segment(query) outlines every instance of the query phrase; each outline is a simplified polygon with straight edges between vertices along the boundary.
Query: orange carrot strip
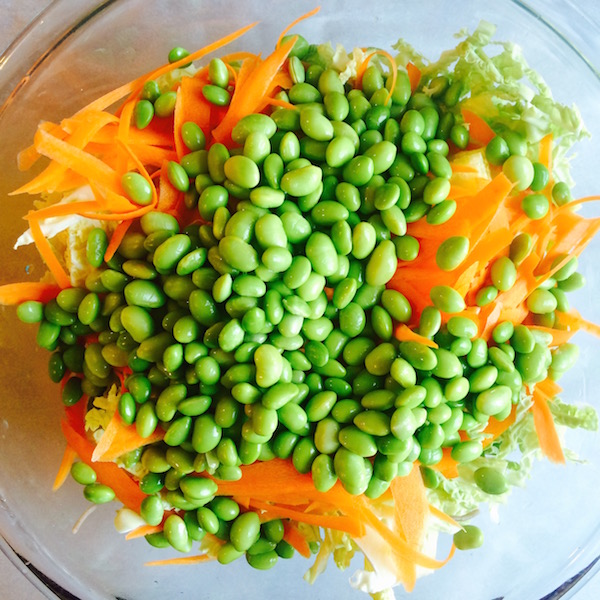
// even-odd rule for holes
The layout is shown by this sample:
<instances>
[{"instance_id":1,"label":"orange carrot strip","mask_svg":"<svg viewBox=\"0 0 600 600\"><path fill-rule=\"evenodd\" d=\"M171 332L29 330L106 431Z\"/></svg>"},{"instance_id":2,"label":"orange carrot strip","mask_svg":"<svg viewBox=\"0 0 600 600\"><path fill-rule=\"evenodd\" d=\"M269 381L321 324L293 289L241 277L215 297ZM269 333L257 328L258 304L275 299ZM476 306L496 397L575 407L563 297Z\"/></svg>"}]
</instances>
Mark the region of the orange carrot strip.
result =
<instances>
[{"instance_id":1,"label":"orange carrot strip","mask_svg":"<svg viewBox=\"0 0 600 600\"><path fill-rule=\"evenodd\" d=\"M286 522L284 525L284 535L283 539L288 543L302 556L306 558L310 558L311 554L310 548L306 539L297 527L290 522Z\"/></svg>"},{"instance_id":2,"label":"orange carrot strip","mask_svg":"<svg viewBox=\"0 0 600 600\"><path fill-rule=\"evenodd\" d=\"M164 559L146 562L144 566L164 566L179 565L196 564L210 561L216 558L207 554L203 554L199 555L184 557L179 557L168 559Z\"/></svg>"},{"instance_id":3,"label":"orange carrot strip","mask_svg":"<svg viewBox=\"0 0 600 600\"><path fill-rule=\"evenodd\" d=\"M504 420L500 421L494 417L490 417L487 425L482 432L490 436L484 439L482 443L483 443L484 448L490 444L509 428L515 422L516 416L516 406L513 406L511 412Z\"/></svg>"},{"instance_id":4,"label":"orange carrot strip","mask_svg":"<svg viewBox=\"0 0 600 600\"><path fill-rule=\"evenodd\" d=\"M81 214L86 211L94 210L100 209L98 201L83 201L81 202L74 202L62 204L56 204L34 211L28 213L24 218L25 220L30 221L34 220L37 221L44 220L49 218L58 217L74 214Z\"/></svg>"},{"instance_id":5,"label":"orange carrot strip","mask_svg":"<svg viewBox=\"0 0 600 600\"><path fill-rule=\"evenodd\" d=\"M130 220L138 218L149 212L155 210L155 204L150 204L125 213L115 213L87 212L82 213L81 216L92 219L111 221L115 221Z\"/></svg>"},{"instance_id":6,"label":"orange carrot strip","mask_svg":"<svg viewBox=\"0 0 600 600\"><path fill-rule=\"evenodd\" d=\"M175 151L167 148L160 148L155 146L145 145L134 143L130 143L129 146L134 154L137 156L140 161L148 167L149 166L160 167L165 161L177 160L177 155ZM133 160L131 164L127 164L127 170L131 170L133 165Z\"/></svg>"},{"instance_id":7,"label":"orange carrot strip","mask_svg":"<svg viewBox=\"0 0 600 600\"><path fill-rule=\"evenodd\" d=\"M446 223L432 227L423 219L408 225L408 233L418 238L444 240L451 236L462 235L469 237L472 249L480 239L496 215L499 208L513 188L513 184L503 173L499 173L480 190L459 201L455 216ZM477 261L477 257L471 252L471 258Z\"/></svg>"},{"instance_id":8,"label":"orange carrot strip","mask_svg":"<svg viewBox=\"0 0 600 600\"><path fill-rule=\"evenodd\" d=\"M202 89L205 84L199 77L183 77L177 92L177 100L175 108L173 129L175 137L175 145L177 152L177 156L180 157L188 151L183 142L181 135L181 126L186 122L194 122L201 128L208 138L210 135L210 127L211 105L204 97L202 93Z\"/></svg>"},{"instance_id":9,"label":"orange carrot strip","mask_svg":"<svg viewBox=\"0 0 600 600\"><path fill-rule=\"evenodd\" d=\"M346 532L354 536L362 536L363 530L355 518L343 516L308 514L303 512L286 508L279 505L252 499L250 502L251 507L261 510L267 511L276 518L288 518L296 521Z\"/></svg>"},{"instance_id":10,"label":"orange carrot strip","mask_svg":"<svg viewBox=\"0 0 600 600\"><path fill-rule=\"evenodd\" d=\"M23 282L19 283L6 284L0 287L0 305L15 305L30 300L38 301L44 303L48 302L57 296L62 288L53 283L39 282Z\"/></svg>"},{"instance_id":11,"label":"orange carrot strip","mask_svg":"<svg viewBox=\"0 0 600 600\"><path fill-rule=\"evenodd\" d=\"M172 138L164 127L158 127L153 120L150 125L142 130L135 127L129 129L128 134L129 143L155 146L168 147L172 146L173 142ZM101 146L114 144L118 131L119 124L111 123L102 128L93 138L93 142Z\"/></svg>"},{"instance_id":12,"label":"orange carrot strip","mask_svg":"<svg viewBox=\"0 0 600 600\"><path fill-rule=\"evenodd\" d=\"M560 345L569 341L576 332L576 330L565 330L533 325L528 325L529 329L533 329L547 333L552 334L552 345Z\"/></svg>"},{"instance_id":13,"label":"orange carrot strip","mask_svg":"<svg viewBox=\"0 0 600 600\"><path fill-rule=\"evenodd\" d=\"M114 255L122 241L133 221L131 219L126 221L122 221L118 224L113 233L110 240L105 253L105 260L107 261L111 259Z\"/></svg>"},{"instance_id":14,"label":"orange carrot strip","mask_svg":"<svg viewBox=\"0 0 600 600\"><path fill-rule=\"evenodd\" d=\"M143 438L138 434L135 425L128 425L124 424L118 411L115 411L111 419L98 443L94 449L91 459L94 462L107 462L115 459L122 455L147 445L162 440L164 436L164 432L159 426L150 436Z\"/></svg>"},{"instance_id":15,"label":"orange carrot strip","mask_svg":"<svg viewBox=\"0 0 600 600\"><path fill-rule=\"evenodd\" d=\"M63 124L70 120L70 127L72 131L70 135L64 135L64 129L59 129L61 135L55 137L77 148L82 149L86 147L102 129L116 121L116 117L112 114L95 111L87 111L76 117L64 120ZM60 186L64 187L64 179L67 172L67 165L53 161L42 172L19 189L24 193L34 194L49 191L58 191ZM37 131L46 131L52 137L54 130L40 126ZM34 145L35 151L39 157L37 141Z\"/></svg>"},{"instance_id":16,"label":"orange carrot strip","mask_svg":"<svg viewBox=\"0 0 600 600\"><path fill-rule=\"evenodd\" d=\"M298 106L292 104L284 100L276 98L270 98L266 100L269 105L271 105L286 108L292 110L298 110Z\"/></svg>"},{"instance_id":17,"label":"orange carrot strip","mask_svg":"<svg viewBox=\"0 0 600 600\"><path fill-rule=\"evenodd\" d=\"M181 127L183 124L183 94L182 94L181 85L176 92L176 99L174 111L174 137L177 159L180 160L186 152L186 147L183 141L181 133Z\"/></svg>"},{"instance_id":18,"label":"orange carrot strip","mask_svg":"<svg viewBox=\"0 0 600 600\"><path fill-rule=\"evenodd\" d=\"M72 171L109 188L118 189L119 181L115 171L96 157L40 129L36 134L36 147L41 154L72 170ZM26 185L10 193L14 195L27 192L28 186Z\"/></svg>"},{"instance_id":19,"label":"orange carrot strip","mask_svg":"<svg viewBox=\"0 0 600 600\"><path fill-rule=\"evenodd\" d=\"M52 487L53 491L58 490L64 483L70 474L70 470L78 454L68 445L67 445Z\"/></svg>"},{"instance_id":20,"label":"orange carrot strip","mask_svg":"<svg viewBox=\"0 0 600 600\"><path fill-rule=\"evenodd\" d=\"M240 51L236 52L233 52L225 55L220 58L227 64L231 63L240 62L245 60L249 58L254 58L257 56L251 52L245 51Z\"/></svg>"},{"instance_id":21,"label":"orange carrot strip","mask_svg":"<svg viewBox=\"0 0 600 600\"><path fill-rule=\"evenodd\" d=\"M358 66L356 71L355 82L355 88L362 88L362 79L372 57L379 54L387 58L390 63L390 71L392 78L392 84L386 97L385 104L387 105L390 100L396 85L397 75L397 68L395 60L386 50L376 49L368 54Z\"/></svg>"},{"instance_id":22,"label":"orange carrot strip","mask_svg":"<svg viewBox=\"0 0 600 600\"><path fill-rule=\"evenodd\" d=\"M455 527L460 527L460 525L451 517L436 507L430 504L429 506L429 510L432 515L437 518Z\"/></svg>"},{"instance_id":23,"label":"orange carrot strip","mask_svg":"<svg viewBox=\"0 0 600 600\"><path fill-rule=\"evenodd\" d=\"M390 488L394 502L395 512L394 516L395 522L407 542L414 547L420 547L424 539L426 518L429 511L429 506L424 485L418 465L414 465L408 476L394 478L390 484Z\"/></svg>"},{"instance_id":24,"label":"orange carrot strip","mask_svg":"<svg viewBox=\"0 0 600 600\"><path fill-rule=\"evenodd\" d=\"M557 312L558 322L560 324L571 328L575 330L581 329L600 338L600 326L599 326L584 319L576 310L572 309L569 313Z\"/></svg>"},{"instance_id":25,"label":"orange carrot strip","mask_svg":"<svg viewBox=\"0 0 600 600\"><path fill-rule=\"evenodd\" d=\"M371 59L376 53L376 51L370 52L358 66L356 70L355 83L355 88L362 88L362 80L364 73L368 67Z\"/></svg>"},{"instance_id":26,"label":"orange carrot strip","mask_svg":"<svg viewBox=\"0 0 600 600\"><path fill-rule=\"evenodd\" d=\"M136 100L130 100L123 105L123 106L120 110L120 118L118 126L117 139L125 144L129 144L129 135L133 114L136 104ZM127 168L127 155L122 151L122 147L119 147L119 158L116 170L120 173L126 172Z\"/></svg>"},{"instance_id":27,"label":"orange carrot strip","mask_svg":"<svg viewBox=\"0 0 600 600\"><path fill-rule=\"evenodd\" d=\"M539 144L538 157L538 161L542 164L546 166L549 172L549 185L551 182L553 177L552 172L552 166L553 168L552 159L553 134L549 133L540 140Z\"/></svg>"},{"instance_id":28,"label":"orange carrot strip","mask_svg":"<svg viewBox=\"0 0 600 600\"><path fill-rule=\"evenodd\" d=\"M438 344L434 341L419 334L415 332L411 329L405 324L399 324L395 331L395 336L397 340L402 341L417 341L423 344L432 348L439 348Z\"/></svg>"},{"instance_id":29,"label":"orange carrot strip","mask_svg":"<svg viewBox=\"0 0 600 600\"><path fill-rule=\"evenodd\" d=\"M410 546L403 538L393 532L371 511L365 508L359 504L357 508L367 525L371 527L388 543L390 552L395 556L403 560L410 562L432 569L437 569L445 565L451 557L453 553L452 551L445 560L437 560L426 555ZM360 539L356 541L360 544Z\"/></svg>"},{"instance_id":30,"label":"orange carrot strip","mask_svg":"<svg viewBox=\"0 0 600 600\"><path fill-rule=\"evenodd\" d=\"M411 88L411 92L415 93L414 92L417 88L421 78L421 72L418 67L411 62L406 65L406 68L409 78Z\"/></svg>"},{"instance_id":31,"label":"orange carrot strip","mask_svg":"<svg viewBox=\"0 0 600 600\"><path fill-rule=\"evenodd\" d=\"M131 531L126 534L125 539L128 540L134 539L162 531L163 529L162 524L152 526L154 525L143 525Z\"/></svg>"},{"instance_id":32,"label":"orange carrot strip","mask_svg":"<svg viewBox=\"0 0 600 600\"><path fill-rule=\"evenodd\" d=\"M31 219L29 222L31 234L38 250L42 258L59 286L63 288L71 287L71 282L69 276L62 266L54 253L50 244L42 231L39 221L36 219Z\"/></svg>"},{"instance_id":33,"label":"orange carrot strip","mask_svg":"<svg viewBox=\"0 0 600 600\"><path fill-rule=\"evenodd\" d=\"M159 189L157 210L171 214L177 217L181 210L185 208L181 200L182 194L174 188L169 179L167 169L167 164L165 163L161 169L159 184Z\"/></svg>"},{"instance_id":34,"label":"orange carrot strip","mask_svg":"<svg viewBox=\"0 0 600 600\"><path fill-rule=\"evenodd\" d=\"M548 378L536 384L536 387L546 395L550 399L555 397L562 392L562 387L554 381Z\"/></svg>"},{"instance_id":35,"label":"orange carrot strip","mask_svg":"<svg viewBox=\"0 0 600 600\"><path fill-rule=\"evenodd\" d=\"M552 414L548 405L548 397L536 386L533 392L533 403L531 408L534 419L534 424L542 452L551 461L557 463L566 463L565 458L556 429L555 423Z\"/></svg>"},{"instance_id":36,"label":"orange carrot strip","mask_svg":"<svg viewBox=\"0 0 600 600\"><path fill-rule=\"evenodd\" d=\"M291 51L297 38L295 36L279 47L264 61L255 67L251 78L242 79L242 70L238 77L238 84L233 94L229 107L225 116L213 131L213 138L217 141L229 144L232 127L243 117L257 110L271 91L274 78Z\"/></svg>"},{"instance_id":37,"label":"orange carrot strip","mask_svg":"<svg viewBox=\"0 0 600 600\"><path fill-rule=\"evenodd\" d=\"M451 448L448 447L443 449L443 455L441 460L437 463L431 467L435 470L439 472L445 477L449 479L453 478L458 477L458 463L451 456Z\"/></svg>"},{"instance_id":38,"label":"orange carrot strip","mask_svg":"<svg viewBox=\"0 0 600 600\"><path fill-rule=\"evenodd\" d=\"M110 189L103 189L99 191L97 197L102 210L105 210L111 213L115 213L124 214L136 209L140 207L121 193L117 193Z\"/></svg>"},{"instance_id":39,"label":"orange carrot strip","mask_svg":"<svg viewBox=\"0 0 600 600\"><path fill-rule=\"evenodd\" d=\"M563 212L570 212L572 208L576 206L592 202L600 201L600 195L591 195L574 200L556 209Z\"/></svg>"},{"instance_id":40,"label":"orange carrot strip","mask_svg":"<svg viewBox=\"0 0 600 600\"><path fill-rule=\"evenodd\" d=\"M496 135L494 131L484 119L471 111L462 108L462 115L465 122L468 126L470 141L475 142L480 147L486 146Z\"/></svg>"},{"instance_id":41,"label":"orange carrot strip","mask_svg":"<svg viewBox=\"0 0 600 600\"><path fill-rule=\"evenodd\" d=\"M284 29L279 36L276 44L276 48L279 48L281 45L283 37L295 26L302 21L316 14L320 11L320 6L318 6L312 10L297 18Z\"/></svg>"},{"instance_id":42,"label":"orange carrot strip","mask_svg":"<svg viewBox=\"0 0 600 600\"><path fill-rule=\"evenodd\" d=\"M82 433L78 432L68 420L64 420L60 423L67 442L77 453L80 459L94 469L97 474L97 479L99 482L109 486L114 490L117 497L125 506L139 513L142 500L146 497L131 477L122 469L113 463L95 463L91 460L94 447ZM82 404L82 400L77 404Z\"/></svg>"},{"instance_id":43,"label":"orange carrot strip","mask_svg":"<svg viewBox=\"0 0 600 600\"><path fill-rule=\"evenodd\" d=\"M133 93L141 78L138 79L128 82L109 92L91 102L81 110L104 110L117 102L129 94Z\"/></svg>"},{"instance_id":44,"label":"orange carrot strip","mask_svg":"<svg viewBox=\"0 0 600 600\"><path fill-rule=\"evenodd\" d=\"M18 153L17 160L18 167L20 171L25 171L31 168L40 157L41 156L36 149L35 144L31 144L31 145ZM61 139L65 139L68 134L57 124L45 121L38 124L38 129L42 129Z\"/></svg>"}]
</instances>

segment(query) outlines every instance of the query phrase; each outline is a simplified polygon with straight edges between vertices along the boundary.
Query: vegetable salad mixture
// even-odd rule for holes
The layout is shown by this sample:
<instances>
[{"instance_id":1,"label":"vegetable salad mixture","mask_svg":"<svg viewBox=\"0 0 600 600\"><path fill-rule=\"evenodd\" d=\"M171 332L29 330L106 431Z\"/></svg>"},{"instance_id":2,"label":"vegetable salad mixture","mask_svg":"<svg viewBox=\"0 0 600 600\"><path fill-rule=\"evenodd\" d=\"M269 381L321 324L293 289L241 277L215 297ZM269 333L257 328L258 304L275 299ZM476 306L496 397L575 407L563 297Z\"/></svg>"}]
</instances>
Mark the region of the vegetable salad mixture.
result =
<instances>
[{"instance_id":1,"label":"vegetable salad mixture","mask_svg":"<svg viewBox=\"0 0 600 600\"><path fill-rule=\"evenodd\" d=\"M50 272L42 281L1 286L0 303L16 305L21 321L38 324L37 344L50 352L49 376L62 387L66 449L54 488L71 475L91 503L120 502L115 524L129 538L142 537L169 557L150 564L247 561L255 569L268 569L297 553L315 559L305 578L312 583L330 558L346 569L356 551L365 554L365 568L352 575L351 584L377 598L393 597L392 586L413 589L418 576L444 565L455 551L482 546L483 533L469 521L481 505L503 502L513 485L523 485L535 457L565 462L560 436L561 427L597 428L595 409L563 403L557 379L576 362L579 348L568 340L579 330L599 333L569 305L569 293L585 284L576 258L600 227L600 220L580 217L571 195L566 150L586 133L575 109L559 105L513 44L491 44L494 28L486 22L431 64L401 40L392 51L311 44L289 30L285 30L266 59L244 51L203 60L253 28L252 24L192 54L181 48L171 50L168 64L100 98L58 124L42 122L32 145L19 154L19 166L27 170L42 156L51 160L42 172L13 193L39 195L18 245L35 243ZM437 535L454 541L449 556L437 557Z\"/></svg>"}]
</instances>

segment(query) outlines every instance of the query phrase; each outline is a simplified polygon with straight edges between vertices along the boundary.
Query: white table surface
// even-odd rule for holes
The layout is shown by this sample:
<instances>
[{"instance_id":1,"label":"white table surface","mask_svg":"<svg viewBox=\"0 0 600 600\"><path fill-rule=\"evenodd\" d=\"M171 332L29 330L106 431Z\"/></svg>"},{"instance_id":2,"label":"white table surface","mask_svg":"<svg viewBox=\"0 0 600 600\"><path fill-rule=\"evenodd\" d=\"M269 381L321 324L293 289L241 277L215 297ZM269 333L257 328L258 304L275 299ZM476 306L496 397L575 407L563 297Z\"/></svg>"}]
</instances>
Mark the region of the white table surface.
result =
<instances>
[{"instance_id":1,"label":"white table surface","mask_svg":"<svg viewBox=\"0 0 600 600\"><path fill-rule=\"evenodd\" d=\"M0 54L26 25L46 6L51 3L47 0L0 0L0 13L2 17L0 21ZM0 550L0 597L4 600L44 600L45 596L39 592L7 558ZM598 600L600 596L600 575L597 575L585 588L575 595L571 600ZM598 0L583 1L591 7L596 6L596 10L600 10L598 6L593 4ZM600 65L600 56L591 57L595 64Z\"/></svg>"}]
</instances>

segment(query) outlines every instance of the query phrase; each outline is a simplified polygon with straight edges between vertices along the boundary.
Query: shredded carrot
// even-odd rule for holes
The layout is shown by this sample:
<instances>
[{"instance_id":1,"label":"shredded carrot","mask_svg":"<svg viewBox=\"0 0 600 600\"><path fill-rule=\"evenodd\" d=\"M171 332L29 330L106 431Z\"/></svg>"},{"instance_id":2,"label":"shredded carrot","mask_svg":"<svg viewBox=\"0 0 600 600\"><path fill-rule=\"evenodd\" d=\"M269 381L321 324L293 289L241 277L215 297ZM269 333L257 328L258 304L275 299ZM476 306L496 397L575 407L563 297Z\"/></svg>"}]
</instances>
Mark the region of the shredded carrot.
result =
<instances>
[{"instance_id":1,"label":"shredded carrot","mask_svg":"<svg viewBox=\"0 0 600 600\"><path fill-rule=\"evenodd\" d=\"M270 98L266 100L269 105L271 105L286 108L290 110L298 110L297 106L286 101L281 99L275 98Z\"/></svg>"},{"instance_id":2,"label":"shredded carrot","mask_svg":"<svg viewBox=\"0 0 600 600\"><path fill-rule=\"evenodd\" d=\"M195 564L207 562L216 559L213 556L206 554L192 556L180 557L151 561L145 563L145 566L165 566L182 565Z\"/></svg>"},{"instance_id":3,"label":"shredded carrot","mask_svg":"<svg viewBox=\"0 0 600 600\"><path fill-rule=\"evenodd\" d=\"M423 344L432 348L437 348L439 347L437 343L431 339L425 337L417 333L411 329L405 324L399 324L395 331L395 338L400 341L417 341Z\"/></svg>"},{"instance_id":4,"label":"shredded carrot","mask_svg":"<svg viewBox=\"0 0 600 600\"><path fill-rule=\"evenodd\" d=\"M70 278L54 253L47 239L43 233L39 221L35 219L30 219L30 230L34 241L39 252L58 285L62 288L71 287L71 283Z\"/></svg>"},{"instance_id":5,"label":"shredded carrot","mask_svg":"<svg viewBox=\"0 0 600 600\"><path fill-rule=\"evenodd\" d=\"M571 338L576 332L576 330L566 330L546 327L534 325L528 325L528 328L532 330L537 330L546 333L550 334L552 337L552 345L557 346L562 344L568 342ZM559 324L561 323L560 316L559 317ZM600 330L599 333L600 336Z\"/></svg>"},{"instance_id":6,"label":"shredded carrot","mask_svg":"<svg viewBox=\"0 0 600 600\"><path fill-rule=\"evenodd\" d=\"M296 19L285 28L284 29L279 36L276 44L276 48L279 48L281 46L282 40L289 31L299 23L304 20L312 16L313 16L319 12L321 7L317 6L316 8L304 14Z\"/></svg>"},{"instance_id":7,"label":"shredded carrot","mask_svg":"<svg viewBox=\"0 0 600 600\"><path fill-rule=\"evenodd\" d=\"M406 66L406 68L409 78L411 90L411 93L414 93L418 86L421 78L421 72L419 68L410 61Z\"/></svg>"},{"instance_id":8,"label":"shredded carrot","mask_svg":"<svg viewBox=\"0 0 600 600\"><path fill-rule=\"evenodd\" d=\"M258 110L272 89L272 83L276 75L292 49L297 38L293 37L284 44L280 46L268 57L262 62L256 65L250 78L247 74L242 80L242 70L238 77L238 84L232 96L230 104L225 116L213 131L213 137L216 141L229 144L233 127L241 118Z\"/></svg>"},{"instance_id":9,"label":"shredded carrot","mask_svg":"<svg viewBox=\"0 0 600 600\"><path fill-rule=\"evenodd\" d=\"M445 522L454 527L460 527L457 521L456 521L445 513L440 510L436 507L430 504L429 507L430 513L436 518Z\"/></svg>"},{"instance_id":10,"label":"shredded carrot","mask_svg":"<svg viewBox=\"0 0 600 600\"><path fill-rule=\"evenodd\" d=\"M209 124L210 114L210 105L205 101L201 91L203 84L196 78L184 77L177 91L177 95L174 113L174 123L173 123L175 147L178 161L186 153L187 149L184 145L181 132L181 128L184 123L189 121L194 122L206 133Z\"/></svg>"},{"instance_id":11,"label":"shredded carrot","mask_svg":"<svg viewBox=\"0 0 600 600\"><path fill-rule=\"evenodd\" d=\"M443 448L443 452L442 459L437 463L430 468L432 468L440 473L445 477L449 479L455 478L459 476L458 469L458 462L454 460L451 456L451 447Z\"/></svg>"},{"instance_id":12,"label":"shredded carrot","mask_svg":"<svg viewBox=\"0 0 600 600\"><path fill-rule=\"evenodd\" d=\"M410 546L418 549L422 546L426 528L426 519L429 512L429 505L418 465L414 465L408 476L394 478L390 484L390 488L394 502L394 518L396 526L399 532ZM403 567L404 575L404 584L407 589L412 589L416 581L416 564L411 562Z\"/></svg>"},{"instance_id":13,"label":"shredded carrot","mask_svg":"<svg viewBox=\"0 0 600 600\"><path fill-rule=\"evenodd\" d=\"M477 147L484 147L494 138L496 134L484 119L471 111L462 108L462 114L464 121L468 126L470 142L474 142Z\"/></svg>"},{"instance_id":14,"label":"shredded carrot","mask_svg":"<svg viewBox=\"0 0 600 600\"><path fill-rule=\"evenodd\" d=\"M309 545L305 538L296 526L289 522L284 522L284 535L283 539L287 542L302 556L306 558L310 558L311 554Z\"/></svg>"},{"instance_id":15,"label":"shredded carrot","mask_svg":"<svg viewBox=\"0 0 600 600\"><path fill-rule=\"evenodd\" d=\"M90 180L94 181L103 186L118 191L121 186L116 172L96 157L42 130L38 130L36 134L36 147L40 153ZM23 187L11 193L11 195L23 193Z\"/></svg>"},{"instance_id":16,"label":"shredded carrot","mask_svg":"<svg viewBox=\"0 0 600 600\"><path fill-rule=\"evenodd\" d=\"M562 392L562 387L554 381L548 378L536 384L536 387L550 399L555 397Z\"/></svg>"},{"instance_id":17,"label":"shredded carrot","mask_svg":"<svg viewBox=\"0 0 600 600\"><path fill-rule=\"evenodd\" d=\"M516 406L513 406L509 415L504 419L500 421L494 417L490 417L487 425L483 431L488 437L482 441L484 447L488 446L511 426L515 422L516 416Z\"/></svg>"},{"instance_id":18,"label":"shredded carrot","mask_svg":"<svg viewBox=\"0 0 600 600\"><path fill-rule=\"evenodd\" d=\"M136 539L148 535L159 532L163 530L162 524L160 525L143 525L127 533L125 537L126 540Z\"/></svg>"},{"instance_id":19,"label":"shredded carrot","mask_svg":"<svg viewBox=\"0 0 600 600\"><path fill-rule=\"evenodd\" d=\"M558 320L558 324L573 328L575 331L579 329L583 330L597 337L600 337L600 326L599 326L584 319L576 310L572 309L567 313L557 312Z\"/></svg>"},{"instance_id":20,"label":"shredded carrot","mask_svg":"<svg viewBox=\"0 0 600 600\"><path fill-rule=\"evenodd\" d=\"M52 487L53 491L57 491L64 483L69 476L71 467L75 461L77 454L69 445L67 445L64 452L59 468Z\"/></svg>"},{"instance_id":21,"label":"shredded carrot","mask_svg":"<svg viewBox=\"0 0 600 600\"><path fill-rule=\"evenodd\" d=\"M534 389L532 397L533 399L532 410L535 428L543 454L552 462L564 464L566 462L560 441L557 433L554 419L548 405L548 396L536 385Z\"/></svg>"},{"instance_id":22,"label":"shredded carrot","mask_svg":"<svg viewBox=\"0 0 600 600\"><path fill-rule=\"evenodd\" d=\"M144 446L161 440L164 436L164 432L159 426L149 437L143 438L137 433L135 425L125 425L122 420L118 411L115 411L110 421L92 454L92 462L107 462L115 459L122 455Z\"/></svg>"},{"instance_id":23,"label":"shredded carrot","mask_svg":"<svg viewBox=\"0 0 600 600\"><path fill-rule=\"evenodd\" d=\"M131 122L132 122L133 114L136 104L136 100L130 100L124 104L121 110L117 134L117 138L121 143L126 145L129 143ZM117 172L122 173L127 171L127 155L123 150L123 146L119 145L119 159L117 163Z\"/></svg>"},{"instance_id":24,"label":"shredded carrot","mask_svg":"<svg viewBox=\"0 0 600 600\"><path fill-rule=\"evenodd\" d=\"M80 214L86 211L99 209L99 202L95 201L86 201L74 202L63 204L54 204L28 213L24 218L25 220L30 221L34 220L39 221L51 218L60 217L73 214Z\"/></svg>"},{"instance_id":25,"label":"shredded carrot","mask_svg":"<svg viewBox=\"0 0 600 600\"><path fill-rule=\"evenodd\" d=\"M68 443L77 453L80 459L94 469L97 474L97 480L113 489L118 499L127 507L139 513L142 500L146 497L132 478L127 475L125 471L112 462L104 463L92 462L92 455L95 447L88 441L83 432L79 432L67 419L61 422L63 433Z\"/></svg>"},{"instance_id":26,"label":"shredded carrot","mask_svg":"<svg viewBox=\"0 0 600 600\"><path fill-rule=\"evenodd\" d=\"M0 286L0 305L14 305L31 300L46 303L56 297L62 288L53 283L37 282L23 282L21 283L13 283Z\"/></svg>"},{"instance_id":27,"label":"shredded carrot","mask_svg":"<svg viewBox=\"0 0 600 600\"><path fill-rule=\"evenodd\" d=\"M364 532L359 523L356 519L346 516L340 516L309 514L302 511L286 508L280 505L256 500L250 500L250 507L269 513L270 518L287 518L313 525L346 532L354 536L359 536Z\"/></svg>"},{"instance_id":28,"label":"shredded carrot","mask_svg":"<svg viewBox=\"0 0 600 600\"><path fill-rule=\"evenodd\" d=\"M395 60L391 54L384 50L376 49L368 54L358 66L356 70L355 83L355 88L362 88L362 79L367 68L368 68L371 58L376 55L384 56L390 62L390 74L392 78L392 83L385 100L386 106L390 101L391 97L395 88L397 77L397 68Z\"/></svg>"},{"instance_id":29,"label":"shredded carrot","mask_svg":"<svg viewBox=\"0 0 600 600\"><path fill-rule=\"evenodd\" d=\"M542 138L539 143L538 160L540 163L546 166L549 172L549 186L553 178L552 169L552 157L553 135L551 132Z\"/></svg>"},{"instance_id":30,"label":"shredded carrot","mask_svg":"<svg viewBox=\"0 0 600 600\"><path fill-rule=\"evenodd\" d=\"M111 259L114 255L122 241L132 223L132 220L127 220L119 223L115 229L112 235L109 243L106 250L104 259L107 261Z\"/></svg>"}]
</instances>

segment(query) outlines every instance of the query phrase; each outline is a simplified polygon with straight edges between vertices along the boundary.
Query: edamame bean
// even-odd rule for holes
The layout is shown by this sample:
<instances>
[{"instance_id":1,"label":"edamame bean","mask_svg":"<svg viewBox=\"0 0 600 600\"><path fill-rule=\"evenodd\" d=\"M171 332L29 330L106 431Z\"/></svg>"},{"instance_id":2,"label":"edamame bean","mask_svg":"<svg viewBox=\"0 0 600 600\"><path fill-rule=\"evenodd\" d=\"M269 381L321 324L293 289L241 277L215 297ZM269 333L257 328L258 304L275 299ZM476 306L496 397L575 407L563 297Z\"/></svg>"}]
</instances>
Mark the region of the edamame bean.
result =
<instances>
[{"instance_id":1,"label":"edamame bean","mask_svg":"<svg viewBox=\"0 0 600 600\"><path fill-rule=\"evenodd\" d=\"M485 466L477 469L473 474L474 480L478 487L487 494L494 495L499 495L505 493L508 489L508 485L505 477L497 468Z\"/></svg>"},{"instance_id":2,"label":"edamame bean","mask_svg":"<svg viewBox=\"0 0 600 600\"><path fill-rule=\"evenodd\" d=\"M533 314L543 315L551 313L557 308L557 299L550 291L538 288L536 289L527 297L526 302L527 307Z\"/></svg>"},{"instance_id":3,"label":"edamame bean","mask_svg":"<svg viewBox=\"0 0 600 600\"><path fill-rule=\"evenodd\" d=\"M473 461L480 456L483 450L481 442L473 440L466 441L460 442L453 446L451 453L451 457L459 463L465 463Z\"/></svg>"},{"instance_id":4,"label":"edamame bean","mask_svg":"<svg viewBox=\"0 0 600 600\"><path fill-rule=\"evenodd\" d=\"M454 289L449 286L434 286L430 292L430 298L436 308L443 312L450 314L462 312L465 308L465 302L461 295Z\"/></svg>"},{"instance_id":5,"label":"edamame bean","mask_svg":"<svg viewBox=\"0 0 600 600\"><path fill-rule=\"evenodd\" d=\"M83 493L85 498L89 501L95 504L102 504L110 502L115 499L116 493L109 487L99 483L93 483L85 486Z\"/></svg>"},{"instance_id":6,"label":"edamame bean","mask_svg":"<svg viewBox=\"0 0 600 600\"><path fill-rule=\"evenodd\" d=\"M483 533L478 527L471 525L464 525L461 530L455 533L453 538L456 548L460 550L470 550L478 548L483 545Z\"/></svg>"},{"instance_id":7,"label":"edamame bean","mask_svg":"<svg viewBox=\"0 0 600 600\"><path fill-rule=\"evenodd\" d=\"M370 477L370 474L366 468L364 459L358 455L345 448L339 448L335 454L334 459L334 469L343 486L349 493L356 494L364 493L367 488Z\"/></svg>"},{"instance_id":8,"label":"edamame bean","mask_svg":"<svg viewBox=\"0 0 600 600\"><path fill-rule=\"evenodd\" d=\"M529 187L533 180L534 176L534 168L532 163L527 157L515 154L513 154L505 160L505 161L502 165L503 172L509 180L515 184L515 191L522 191Z\"/></svg>"},{"instance_id":9,"label":"edamame bean","mask_svg":"<svg viewBox=\"0 0 600 600\"><path fill-rule=\"evenodd\" d=\"M447 239L439 245L436 255L436 263L443 271L451 271L455 269L465 260L468 255L470 246L468 238L461 236L455 236Z\"/></svg>"},{"instance_id":10,"label":"edamame bean","mask_svg":"<svg viewBox=\"0 0 600 600\"><path fill-rule=\"evenodd\" d=\"M145 206L151 203L152 201L154 189L152 185L145 177L138 173L134 172L126 172L121 179L121 186L129 198L141 206Z\"/></svg>"},{"instance_id":11,"label":"edamame bean","mask_svg":"<svg viewBox=\"0 0 600 600\"><path fill-rule=\"evenodd\" d=\"M368 261L365 273L365 277L367 285L375 286L384 285L391 280L397 268L397 261L394 243L389 240L382 240L373 251Z\"/></svg>"}]
</instances>

